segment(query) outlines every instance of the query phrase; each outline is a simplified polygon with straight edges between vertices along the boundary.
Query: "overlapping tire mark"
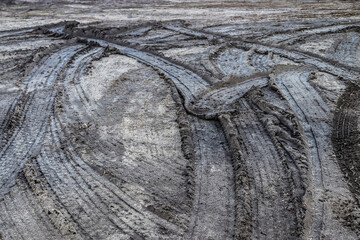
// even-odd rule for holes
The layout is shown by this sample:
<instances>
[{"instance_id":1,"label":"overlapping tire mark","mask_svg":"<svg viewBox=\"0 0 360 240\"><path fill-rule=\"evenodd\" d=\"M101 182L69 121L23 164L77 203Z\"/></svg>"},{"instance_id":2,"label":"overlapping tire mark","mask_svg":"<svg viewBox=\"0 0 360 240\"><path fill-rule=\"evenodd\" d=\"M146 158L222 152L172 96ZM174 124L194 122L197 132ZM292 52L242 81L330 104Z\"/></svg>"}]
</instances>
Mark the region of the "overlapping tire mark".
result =
<instances>
[{"instance_id":1,"label":"overlapping tire mark","mask_svg":"<svg viewBox=\"0 0 360 240\"><path fill-rule=\"evenodd\" d=\"M212 238L232 239L234 234L235 218L235 201L233 181L233 169L228 151L225 144L225 138L221 130L216 122L203 120L192 117L192 123L196 155L195 172L195 187L193 213L190 224L189 234L189 238L201 239Z\"/></svg>"},{"instance_id":2,"label":"overlapping tire mark","mask_svg":"<svg viewBox=\"0 0 360 240\"><path fill-rule=\"evenodd\" d=\"M98 174L77 156L76 153L64 135L61 131L61 127L59 122L53 119L51 124L52 130L53 145L59 149L56 156L52 149L45 148L41 153L42 159L38 160L41 170L48 179L49 184L58 196L62 198L60 201L68 211L87 237L92 239L103 238L110 235L114 237L123 235L135 238L152 238L156 237L156 231L161 225L166 226L166 229L171 230L175 233L181 233L181 230L163 220L142 211L140 206L134 200L129 198L120 189ZM62 180L67 184L57 184ZM56 159L63 159L60 162Z\"/></svg>"},{"instance_id":3,"label":"overlapping tire mark","mask_svg":"<svg viewBox=\"0 0 360 240\"><path fill-rule=\"evenodd\" d=\"M225 162L223 157L217 160L218 153L206 154L200 149L205 147L205 144L199 142L198 150L199 154L196 158L198 162L194 165L197 172L195 183L194 203L189 232L189 236L196 239L205 237L209 234L219 237L232 238L232 233L234 225L234 213L233 206L234 202L233 191L231 184L232 167ZM114 47L122 53L138 60L159 70L172 80L179 92L181 92L187 103L195 100L197 95L204 91L208 85L201 77L182 67L173 64L156 56L147 53L143 53L129 48L97 40L102 47L109 46ZM218 198L216 194L210 197L207 196L213 191L206 190L211 187L215 187L229 196ZM198 134L194 129L195 138L199 141L203 141L208 138ZM224 166L226 170L227 175L223 175L217 168ZM207 219L212 219L211 224L215 224L213 229L209 226L209 222L203 221ZM212 186L208 184L218 183L218 186ZM207 181L208 178L215 178L211 181ZM210 173L211 169L214 169L215 173ZM91 42L95 39L89 39ZM216 233L211 232L216 230ZM224 152L226 158L226 152Z\"/></svg>"},{"instance_id":4,"label":"overlapping tire mark","mask_svg":"<svg viewBox=\"0 0 360 240\"><path fill-rule=\"evenodd\" d=\"M327 199L330 191L333 197L339 197L337 192L331 189L333 185L342 186L342 179L332 180L328 169L331 165L332 173L335 177L338 173L338 168L335 164L332 145L327 144L331 141L331 125L328 119L332 119L332 114L329 107L312 85L310 83L311 75L311 71L304 69L297 70L290 70L277 74L276 79L277 85L293 110L300 124L303 137L307 147L306 151L308 155L309 163L309 169L311 173L311 179L306 198L310 197L312 203L308 203L313 207L307 207L307 211L305 219L311 219L309 223L305 225L305 236L309 238L318 238L322 236L328 227L328 219L330 203ZM346 196L347 194L344 190L340 195Z\"/></svg>"},{"instance_id":5,"label":"overlapping tire mark","mask_svg":"<svg viewBox=\"0 0 360 240\"><path fill-rule=\"evenodd\" d=\"M49 205L50 197L48 196L47 204L40 204L48 214L54 224L65 237L73 232L75 238L103 238L107 236L118 238L156 238L157 229L162 228L177 234L181 234L181 229L148 212L143 213L138 203L127 196L118 188L99 175L78 157L71 145L65 137L59 122L55 120L53 108L55 96L51 97L50 105L45 112L47 119L51 116L50 127L46 138L41 134L43 148L38 145L38 151L30 157L35 158L41 174L50 187L50 191L56 195L61 208L56 210L58 214L54 216L49 208L55 204ZM59 72L50 72L47 76L42 76L35 73L25 80L26 85L24 88L29 92L41 91L47 93L48 88L53 89L51 84ZM66 74L70 75L66 79L76 79L90 61L101 52L101 47L80 54L75 59ZM32 171L25 167L25 174L34 192L42 196L45 189L41 190L41 194L36 192L38 187L32 185ZM55 54L44 61L45 67L54 68L49 64L60 56ZM78 198L73 195L83 188L84 194L79 193ZM73 55L83 46L79 45L74 48ZM40 67L36 71L42 74L44 70ZM66 61L57 66L59 71ZM87 213L89 209L98 210ZM23 234L27 234L28 230L23 230ZM38 82L31 82L34 77ZM71 230L77 227L79 231ZM59 184L63 180L66 184ZM82 201L74 200L83 198ZM80 93L79 98L84 95ZM61 217L68 215L68 218ZM45 121L44 125L50 121ZM76 227L71 227L74 223ZM64 84L68 84L65 80Z\"/></svg>"},{"instance_id":6,"label":"overlapping tire mark","mask_svg":"<svg viewBox=\"0 0 360 240\"><path fill-rule=\"evenodd\" d=\"M253 231L254 236L252 237L257 238L261 237L260 234L266 235L264 228L265 229L269 229L269 226L263 226L262 227L263 223L259 224L251 223L252 219L245 219L249 222L245 223L247 221L242 221L243 223L247 225L252 225L256 226ZM268 234L273 237L280 236L276 234L278 234L282 233L282 234L286 233L293 234L292 237L295 238L298 230L296 224L295 225L292 229L282 229L279 227L278 232ZM258 219L264 219L268 220L268 218L263 216L257 216L255 210L254 214L249 214L253 217L253 221ZM280 225L278 226L283 226L285 225L281 223L278 221L282 221L279 219L284 219L284 216L280 216L280 217L273 221L278 224ZM237 233L236 235L237 237L246 236L248 237L246 232L244 233ZM290 186L284 187L286 186L282 187L285 189L287 188L288 193L284 193L290 195L291 193ZM274 212L268 214L271 216L275 214L280 212L279 209L275 209ZM238 220L245 217L244 216L240 216L238 213L238 217L237 221L241 221L242 220ZM258 207L254 202L255 206L249 208L256 209L261 205L260 203ZM280 158L278 155L277 157L273 158L273 162L275 159L275 167L276 165L276 160ZM252 201L256 201L254 200L259 198L255 196L251 197ZM256 187L252 185L252 190L256 192ZM274 201L278 201L280 199L277 197L275 197ZM248 159L248 156L245 157L246 160L250 162L252 161ZM274 147L273 149L272 153L276 153L276 151ZM288 221L297 222L292 219L287 220ZM280 204L276 203L274 204L271 205L277 206ZM264 152L265 153L260 155L264 156L262 155L268 155L269 154ZM247 173L250 175L254 175L256 173ZM254 182L260 182L262 182L257 179L257 181L255 179ZM290 206L286 206L288 209L293 208ZM255 85L250 83L249 87ZM245 90L241 89L241 86L240 89L244 91L245 92L250 89ZM264 208L264 209L271 208L268 206ZM287 202L290 203L290 197ZM258 213L263 211L263 209L261 209ZM283 212L287 212L284 210L280 211ZM236 95L239 97L242 95ZM197 182L197 184L202 184L198 182ZM247 192L248 195L251 192ZM201 36L202 38L202 34L200 34ZM200 106L203 104L199 104ZM244 142L248 142L250 141L246 141ZM242 151L245 149L241 149ZM268 172L272 172L272 171L268 171ZM238 191L240 190L242 189L238 189ZM260 145L263 146L263 145L264 144ZM275 171L273 171L273 172L277 172ZM259 134L254 134L257 135ZM256 152L258 151L253 151ZM254 210L249 210L252 211ZM292 215L294 214L289 214ZM273 235L270 234L275 234Z\"/></svg>"},{"instance_id":7,"label":"overlapping tire mark","mask_svg":"<svg viewBox=\"0 0 360 240\"><path fill-rule=\"evenodd\" d=\"M301 29L301 31L300 31L289 33L288 32L275 34L271 36L267 37L262 37L261 40L267 42L277 42L277 44L293 44L293 42L299 40L297 39L305 38L309 36L325 34L329 34L333 33L344 32L347 30L355 29L359 27L358 23L351 23L347 24L335 24L335 25L319 27L307 29Z\"/></svg>"},{"instance_id":8,"label":"overlapping tire mark","mask_svg":"<svg viewBox=\"0 0 360 240\"><path fill-rule=\"evenodd\" d=\"M196 239L205 237L209 234L214 235L218 237L222 236L230 239L233 235L234 220L234 211L232 205L234 204L233 189L231 183L232 167L221 158L221 161L217 160L218 153L212 155L206 154L200 149L205 147L204 143L200 143L198 150L199 154L197 158L198 162L195 167L199 173L196 177L194 203L192 217L189 232L190 236ZM157 69L170 79L181 93L185 99L185 106L195 100L198 95L208 88L208 84L202 78L185 68L174 64L157 56L119 45L100 40L92 39L85 40L98 43L103 47L112 47L116 49L121 53L136 59ZM208 198L212 191L206 190L214 183L218 184L217 188L229 196L218 198L216 194ZM216 229L218 232L213 234L210 230L209 222L203 221L209 217L215 221L210 224L217 224ZM203 137L195 132L196 136L195 139L203 141L208 137ZM223 166L226 168L226 175L223 175L220 170L215 169ZM214 178L214 180L207 182L207 178ZM211 174L211 169L219 172ZM207 163L212 161L212 164Z\"/></svg>"},{"instance_id":9,"label":"overlapping tire mark","mask_svg":"<svg viewBox=\"0 0 360 240\"><path fill-rule=\"evenodd\" d=\"M308 74L301 72L291 72L285 73L277 77L277 83L282 93L287 100L297 116L304 131L309 150L309 157L311 160L312 189L314 207L313 205L314 212L311 213L311 224L308 236L310 238L319 238L323 227L324 203L321 201L324 196L324 190L323 173L321 165L321 158L326 158L324 146L326 132L318 133L314 131L326 131L323 122L327 117L329 110L326 105L312 87L307 83ZM313 99L306 98L306 96L311 95L317 100L318 105L313 106ZM296 86L300 91L296 92L292 89ZM307 103L303 101L312 101Z\"/></svg>"},{"instance_id":10,"label":"overlapping tire mark","mask_svg":"<svg viewBox=\"0 0 360 240\"><path fill-rule=\"evenodd\" d=\"M177 88L182 94L188 103L196 99L197 95L206 90L209 84L205 81L199 76L191 71L154 55L150 53L142 52L135 49L104 41L95 39L88 38L87 41L91 42L95 42L99 44L104 47L112 47L116 49L121 53L128 56L136 59L159 70L169 77L173 81Z\"/></svg>"},{"instance_id":11,"label":"overlapping tire mark","mask_svg":"<svg viewBox=\"0 0 360 240\"><path fill-rule=\"evenodd\" d=\"M10 229L11 224L3 228L11 238L42 238L33 229L58 236L79 239L102 239L109 237L124 239L188 238L195 239L211 238L220 239L293 239L303 238L318 239L329 233L332 206L326 193L334 186L327 182L343 180L332 180L327 169L334 165L333 149L325 144L330 141L332 112L317 90L310 82L311 72L316 68L356 83L358 70L351 66L352 58L339 65L326 58L256 42L246 42L174 25L163 24L163 28L222 45L222 49L238 48L245 53L244 61L234 58L231 66L221 66L222 60L210 59L215 69L220 69L220 75L231 76L211 84L195 71L155 54L126 46L108 38L100 39L75 35L87 48L79 44L64 48L43 59L28 75L21 89L22 93L13 102L7 111L3 111L4 119L1 126L3 147L0 158L3 171L1 177L4 215L0 219L4 224L7 219L19 228ZM194 189L193 196L189 193L189 198L193 201L187 226L175 223L168 217L143 206L123 187L107 178L81 157L73 145L72 136L65 130L71 124L55 111L55 104L62 104L63 99L55 99L60 92L57 86L64 90L70 103L81 103L68 107L74 115L84 114L84 119L98 120L97 104L88 93L87 88L79 79L91 61L102 56L105 48L135 59L156 70L174 85L183 98L191 123L192 146L182 146L182 150L195 153L193 158L194 174L185 173ZM357 176L352 163L342 161L344 156L353 159L357 158L353 147L348 149L346 136L357 136L349 131L349 126L356 126L353 110L355 105L348 105L349 99L344 95L335 114L333 137L334 148L342 171L350 181L357 182ZM36 201L46 213L41 216L53 225L51 229L45 230L39 225L39 213L33 214L35 220L28 227L16 216L10 217L13 207L29 212L30 206L20 207L16 199L19 194L21 174L36 196ZM313 66L312 68L294 67L274 67L278 64L272 55L288 59L294 63ZM66 32L67 26L60 25L47 28L50 33L61 36ZM280 94L283 98L270 103L259 88L266 89L268 95ZM132 37L145 37L152 27L144 27ZM339 26L320 29L320 33L344 30ZM107 145L99 143L100 152L106 157ZM174 41L171 37L155 38L156 42ZM356 184L349 187L357 197ZM346 226L354 228L357 222L353 223ZM8 193L8 188L13 185L14 190ZM276 105L280 102L287 110ZM65 81L57 85L59 78ZM233 42L229 44L222 44L229 40ZM344 42L343 50L349 46ZM240 69L232 70L238 64ZM350 96L358 96L352 91Z\"/></svg>"},{"instance_id":12,"label":"overlapping tire mark","mask_svg":"<svg viewBox=\"0 0 360 240\"><path fill-rule=\"evenodd\" d=\"M285 79L277 76L277 83L280 87L281 92L293 110L304 132L302 134L308 147L307 151L311 166L310 170L312 173L312 186L307 186L307 178L302 178L303 184L307 189L307 193L305 196L311 195L313 205L307 206L307 216L305 216L305 237L310 238L320 238L323 234L323 225L326 221L324 211L325 207L329 209L328 203L324 203L325 194L325 190L330 188L331 183L324 185L323 174L324 168L321 167L321 161L325 164L333 164L333 158L331 152L326 143L330 141L330 131L329 124L325 121L332 116L329 109L318 93L312 87L306 80L306 75L309 76L310 72L304 73L294 71L290 72ZM308 55L299 52L267 46L260 43L256 43L240 42L236 40L236 46L241 48L250 49L255 48L257 51L274 53L292 60L296 62L315 66L318 69L341 77L356 83L358 73L354 71L346 69L345 65L339 67L333 64L331 60L327 60L316 56ZM180 27L172 28L174 30L207 38L214 39L205 32L194 33L195 30L190 30ZM306 106L312 106L312 110L306 109L302 109ZM292 82L291 79L298 79L298 83ZM302 91L310 91L303 94ZM293 77L297 74L302 76ZM317 116L321 119L319 123ZM312 95L312 99L307 97ZM220 37L220 43L223 37ZM327 29L323 31L326 33Z\"/></svg>"},{"instance_id":13,"label":"overlapping tire mark","mask_svg":"<svg viewBox=\"0 0 360 240\"><path fill-rule=\"evenodd\" d=\"M83 45L77 45L73 46L67 47L57 52L44 63L42 68L35 70L31 76L24 81L23 95L29 95L30 101L27 101L23 110L20 115L20 122L22 122L12 134L6 142L0 153L1 165L1 189L2 195L5 193L24 164L39 148L39 144L47 128L48 118L54 103L55 97L58 91L54 87L54 83L61 69L82 46ZM43 68L47 68L52 70L43 71Z\"/></svg>"},{"instance_id":14,"label":"overlapping tire mark","mask_svg":"<svg viewBox=\"0 0 360 240\"><path fill-rule=\"evenodd\" d=\"M291 179L286 161L281 153L281 150L277 148L263 124L258 115L248 101L242 100L236 104L239 115L225 120L224 124L232 124L236 134L240 140L237 148L241 153L240 159L237 159L240 169L235 173L238 178L242 179L242 183L237 190L246 196L251 200L241 199L245 197L237 196L238 204L242 203L243 211L246 210L248 215L243 214L238 216L237 220L248 226L241 226L244 230L240 233L239 237L256 239L273 238L283 237L289 239L297 239L301 231L302 220L301 215L297 216L299 208L296 198L293 194L293 190L294 186ZM248 186L243 186L244 182L248 182Z\"/></svg>"},{"instance_id":15,"label":"overlapping tire mark","mask_svg":"<svg viewBox=\"0 0 360 240\"><path fill-rule=\"evenodd\" d=\"M271 53L287 58L293 61L313 66L322 71L330 73L334 75L339 76L351 81L356 82L358 77L359 71L352 68L348 66L334 63L330 60L316 55L311 55L308 53L304 53L298 50L293 49L289 50L285 48L276 47L257 41L251 42L247 40L243 41L238 39L234 39L230 37L220 36L210 33L193 29L189 29L181 26L177 26L175 27L171 27L172 30L182 33L191 34L195 36L199 36L206 38L210 40L214 39L221 43L227 40L232 42L236 47L243 49L255 49L260 52Z\"/></svg>"},{"instance_id":16,"label":"overlapping tire mark","mask_svg":"<svg viewBox=\"0 0 360 240\"><path fill-rule=\"evenodd\" d=\"M94 202L93 208L105 209L110 208L104 206L116 206L115 210L111 208L104 213L92 215L91 219L96 219L97 217L100 221L104 221L104 225L98 226L104 229L109 226L110 223L106 223L109 214L113 211L115 215L111 217L110 221L119 221L115 225L115 229L117 228L127 235L139 238L156 238L156 230L160 227L172 232L169 234L182 234L182 229L170 223L147 211L143 214L144 210L140 208L139 204L137 201L117 187L104 177L101 176L76 155L76 151L69 145L69 154L73 154L74 156L70 156L70 160L74 160L81 161L81 166L86 166L86 174L92 173L88 177L81 175L78 170L75 169L71 170L71 175L76 176L78 174L82 176L81 182L83 187L90 184L89 182L96 181L103 189L102 193L96 193L97 200L91 199L85 202ZM86 96L86 92L79 85L79 78L90 61L102 52L102 48L96 48L74 60L74 64L69 68L65 82L65 88L69 93L70 101L75 103L80 100L83 104L85 108L85 112L91 116L96 120L97 116L94 116L91 112L91 107L90 98ZM109 202L108 198L103 195L106 193L112 198L119 199L114 202ZM73 203L67 206L78 206L79 209L82 205L78 203ZM65 136L63 136L61 141L66 142L66 144L70 144ZM88 233L92 238L96 238L97 235L93 236L93 232ZM122 202L126 205L117 206L117 202ZM126 214L121 214L117 211L122 211L129 212ZM88 194L92 188L83 190ZM112 234L115 236L120 233L113 232ZM82 109L75 109L73 110L81 112ZM91 180L90 176L94 178L99 180ZM83 224L81 218L78 224ZM72 84L78 85L73 89ZM88 199L87 195L82 198ZM141 222L142 226L137 227ZM70 93L74 90L76 93ZM99 230L97 234L101 234ZM101 235L97 236L101 238ZM130 206L132 210L129 209ZM154 222L154 224L149 223Z\"/></svg>"}]
</instances>

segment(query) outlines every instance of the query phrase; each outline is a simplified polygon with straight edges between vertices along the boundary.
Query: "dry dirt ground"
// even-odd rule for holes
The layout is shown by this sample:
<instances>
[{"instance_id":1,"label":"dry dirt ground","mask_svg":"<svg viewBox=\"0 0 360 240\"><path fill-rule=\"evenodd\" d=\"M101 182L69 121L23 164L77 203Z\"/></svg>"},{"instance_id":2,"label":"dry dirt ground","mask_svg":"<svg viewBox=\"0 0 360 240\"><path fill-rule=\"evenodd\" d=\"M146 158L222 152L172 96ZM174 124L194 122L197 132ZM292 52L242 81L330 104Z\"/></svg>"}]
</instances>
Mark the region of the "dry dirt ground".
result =
<instances>
[{"instance_id":1,"label":"dry dirt ground","mask_svg":"<svg viewBox=\"0 0 360 240\"><path fill-rule=\"evenodd\" d=\"M306 239L343 240L359 239L360 233L360 4L353 2L316 2L178 1L28 1L0 5L0 239L97 239L285 239Z\"/></svg>"}]
</instances>

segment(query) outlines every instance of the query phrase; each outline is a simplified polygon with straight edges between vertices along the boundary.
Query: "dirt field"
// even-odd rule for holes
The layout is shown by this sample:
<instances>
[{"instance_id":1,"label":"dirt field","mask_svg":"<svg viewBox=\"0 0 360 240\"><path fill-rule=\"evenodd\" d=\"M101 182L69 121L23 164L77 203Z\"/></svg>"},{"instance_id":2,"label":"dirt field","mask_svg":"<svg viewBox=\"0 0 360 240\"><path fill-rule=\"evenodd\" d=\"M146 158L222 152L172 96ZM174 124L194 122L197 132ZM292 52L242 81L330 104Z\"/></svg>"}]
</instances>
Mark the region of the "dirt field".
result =
<instances>
[{"instance_id":1,"label":"dirt field","mask_svg":"<svg viewBox=\"0 0 360 240\"><path fill-rule=\"evenodd\" d=\"M124 239L299 239L360 239L360 3L353 2L217 1L17 1L0 2L0 239L97 239L119 240Z\"/></svg>"}]
</instances>

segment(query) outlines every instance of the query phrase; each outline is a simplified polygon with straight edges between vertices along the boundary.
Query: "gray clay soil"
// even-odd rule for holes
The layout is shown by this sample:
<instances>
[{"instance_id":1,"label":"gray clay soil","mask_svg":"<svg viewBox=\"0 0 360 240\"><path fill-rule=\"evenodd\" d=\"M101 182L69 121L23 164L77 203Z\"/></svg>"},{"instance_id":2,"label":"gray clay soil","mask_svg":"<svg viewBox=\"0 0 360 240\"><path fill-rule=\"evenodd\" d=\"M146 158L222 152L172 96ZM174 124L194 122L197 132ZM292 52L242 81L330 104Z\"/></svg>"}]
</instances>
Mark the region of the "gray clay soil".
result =
<instances>
[{"instance_id":1,"label":"gray clay soil","mask_svg":"<svg viewBox=\"0 0 360 240\"><path fill-rule=\"evenodd\" d=\"M211 1L14 1L2 2L0 21L0 239L114 239L285 239L360 239L360 4L355 2Z\"/></svg>"}]
</instances>

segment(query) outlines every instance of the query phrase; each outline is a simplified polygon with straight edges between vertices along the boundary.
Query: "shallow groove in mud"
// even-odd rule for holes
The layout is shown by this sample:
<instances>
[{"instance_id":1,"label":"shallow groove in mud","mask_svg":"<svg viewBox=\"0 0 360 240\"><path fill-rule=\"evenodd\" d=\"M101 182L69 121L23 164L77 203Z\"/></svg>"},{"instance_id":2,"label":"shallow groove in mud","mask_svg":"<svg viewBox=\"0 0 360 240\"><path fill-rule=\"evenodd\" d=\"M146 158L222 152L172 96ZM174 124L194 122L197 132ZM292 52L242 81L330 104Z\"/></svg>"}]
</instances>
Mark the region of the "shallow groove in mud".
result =
<instances>
[{"instance_id":1,"label":"shallow groove in mud","mask_svg":"<svg viewBox=\"0 0 360 240\"><path fill-rule=\"evenodd\" d=\"M306 140L309 150L309 157L311 160L311 167L313 186L314 202L318 206L314 206L315 212L313 212L311 217L312 221L309 233L309 237L314 238L320 237L323 221L323 212L324 204L318 199L321 199L323 194L324 188L323 178L322 176L321 157L324 157L323 153L320 153L319 145L321 140L314 132L314 129L322 130L313 125L316 124L312 118L320 113L326 115L321 106L315 107L307 109L302 106L311 106L312 103L303 103L307 98L303 96L310 95L305 91L312 91L314 94L314 90L306 83L307 79L307 73L302 73L290 72L284 76L280 75L278 78L278 85L282 93L289 103L298 119L301 126L305 134ZM299 88L304 90L301 92L295 92L291 89L294 87L289 88L290 84L295 86L295 80L298 85L300 82L304 86ZM324 116L318 116L324 118Z\"/></svg>"},{"instance_id":2,"label":"shallow groove in mud","mask_svg":"<svg viewBox=\"0 0 360 240\"><path fill-rule=\"evenodd\" d=\"M193 118L191 119L194 139L196 161L195 166L195 187L193 213L190 225L190 237L203 238L216 237L214 238L232 239L234 232L233 228L235 223L234 208L235 200L233 184L233 171L228 150L225 144L225 138L219 126L214 122Z\"/></svg>"}]
</instances>

